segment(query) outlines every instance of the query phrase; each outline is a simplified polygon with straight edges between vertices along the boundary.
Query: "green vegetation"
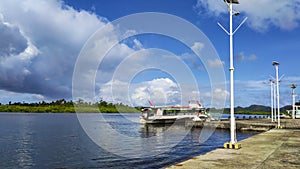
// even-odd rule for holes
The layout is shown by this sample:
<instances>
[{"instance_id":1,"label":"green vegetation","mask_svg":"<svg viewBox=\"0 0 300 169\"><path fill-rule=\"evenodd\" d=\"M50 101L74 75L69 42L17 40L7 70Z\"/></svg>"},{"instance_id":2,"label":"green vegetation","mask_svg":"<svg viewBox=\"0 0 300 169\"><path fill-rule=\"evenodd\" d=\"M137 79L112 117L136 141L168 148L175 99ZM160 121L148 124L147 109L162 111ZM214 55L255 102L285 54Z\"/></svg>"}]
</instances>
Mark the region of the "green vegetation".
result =
<instances>
[{"instance_id":1,"label":"green vegetation","mask_svg":"<svg viewBox=\"0 0 300 169\"><path fill-rule=\"evenodd\" d=\"M248 107L241 107L239 106L234 109L235 110L235 114L239 114L260 115L270 115L271 109L271 107L260 105L252 105ZM292 106L288 105L289 106L285 106L281 108L280 107L280 112L284 114L286 114L286 110L291 110L292 108ZM223 111L224 114L230 114L230 108L225 108ZM300 101L299 104L300 106Z\"/></svg>"},{"instance_id":2,"label":"green vegetation","mask_svg":"<svg viewBox=\"0 0 300 169\"><path fill-rule=\"evenodd\" d=\"M235 114L241 114L256 115L270 115L270 112L260 111L235 111ZM227 112L225 113L228 114L231 112L229 111Z\"/></svg>"},{"instance_id":3,"label":"green vegetation","mask_svg":"<svg viewBox=\"0 0 300 169\"><path fill-rule=\"evenodd\" d=\"M237 114L241 114L256 115L270 115L270 112L265 111L261 111L245 110L236 110L236 107L234 113ZM223 114L230 114L230 110L229 108L225 108L223 111ZM212 112L219 112L222 110L210 109Z\"/></svg>"},{"instance_id":4,"label":"green vegetation","mask_svg":"<svg viewBox=\"0 0 300 169\"><path fill-rule=\"evenodd\" d=\"M141 107L132 107L125 105L121 103L115 104L106 102L102 100L96 103L88 103L81 99L75 102L71 101L66 101L64 98L59 100L53 101L49 103L44 101L37 103L27 103L23 102L23 103L19 102L13 103L9 102L9 104L3 105L0 102L0 112L22 112L45 113L65 113L86 112L91 112L112 113L136 112L140 112ZM252 105L244 108L239 106L235 108L235 114L246 114L265 115L269 115L271 110L269 106L256 105ZM292 109L290 105L281 108L280 112L284 113L288 110ZM225 108L223 111L224 114L229 114L231 109ZM214 111L217 109L211 108L210 111ZM295 104L300 106L300 101Z\"/></svg>"},{"instance_id":5,"label":"green vegetation","mask_svg":"<svg viewBox=\"0 0 300 169\"><path fill-rule=\"evenodd\" d=\"M19 102L15 103L11 103L4 105L0 104L0 112L23 112L44 113L72 113L79 112L99 112L99 111L103 113L114 113L135 112L139 112L140 110L136 108L125 105L121 103L116 104L108 103L105 101L101 100L100 102L94 103L89 103L85 102L81 99L80 99L75 103L72 101L66 101L65 99L62 99L48 103L44 101L37 103L24 103L26 102L21 103Z\"/></svg>"},{"instance_id":6,"label":"green vegetation","mask_svg":"<svg viewBox=\"0 0 300 169\"><path fill-rule=\"evenodd\" d=\"M248 107L246 107L244 108L239 106L235 108L235 114L245 114L262 115L269 115L271 110L271 108L266 106L260 105L252 105ZM227 109L224 109L224 113L227 114L231 113L229 108L225 108Z\"/></svg>"}]
</instances>

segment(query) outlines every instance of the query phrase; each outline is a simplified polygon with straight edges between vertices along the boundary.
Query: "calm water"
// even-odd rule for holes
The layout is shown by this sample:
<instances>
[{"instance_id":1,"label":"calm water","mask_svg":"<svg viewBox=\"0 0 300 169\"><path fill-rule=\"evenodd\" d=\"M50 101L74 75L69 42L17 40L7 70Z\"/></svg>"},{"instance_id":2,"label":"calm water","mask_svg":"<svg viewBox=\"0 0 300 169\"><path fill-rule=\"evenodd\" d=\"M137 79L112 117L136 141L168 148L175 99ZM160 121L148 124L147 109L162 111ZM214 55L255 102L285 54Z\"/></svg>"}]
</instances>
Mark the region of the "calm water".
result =
<instances>
[{"instance_id":1,"label":"calm water","mask_svg":"<svg viewBox=\"0 0 300 169\"><path fill-rule=\"evenodd\" d=\"M93 142L85 133L77 119L76 114L60 114L6 113L0 113L0 164L1 168L96 168L161 168L220 147L229 139L229 131L221 130L216 130L212 136L205 142L201 144L199 142L200 129L188 130L186 137L174 147L168 150L166 145L147 145L150 153L153 150L160 150L164 153L144 158L127 158L118 156L106 151ZM150 137L160 134L168 128L165 126L145 126L126 119L138 119L139 114L104 114L104 117L111 127L123 134L136 137ZM242 140L257 133L237 133L238 140ZM187 130L183 127L178 126L177 134L179 135ZM109 132L102 136L103 137L111 137ZM131 151L135 146L126 147ZM139 157L139 152L135 152L137 157ZM148 153L146 150L143 154Z\"/></svg>"}]
</instances>

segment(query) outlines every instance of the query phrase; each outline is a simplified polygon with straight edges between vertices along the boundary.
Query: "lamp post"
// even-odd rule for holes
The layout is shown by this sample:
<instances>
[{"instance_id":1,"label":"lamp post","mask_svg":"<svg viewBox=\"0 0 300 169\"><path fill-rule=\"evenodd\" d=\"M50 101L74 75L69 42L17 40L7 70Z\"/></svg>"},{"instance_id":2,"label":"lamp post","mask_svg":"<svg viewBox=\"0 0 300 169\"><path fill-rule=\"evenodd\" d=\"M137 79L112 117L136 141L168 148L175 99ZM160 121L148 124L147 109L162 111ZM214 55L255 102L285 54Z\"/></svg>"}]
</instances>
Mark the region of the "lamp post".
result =
<instances>
[{"instance_id":1,"label":"lamp post","mask_svg":"<svg viewBox=\"0 0 300 169\"><path fill-rule=\"evenodd\" d=\"M273 107L274 103L272 102L274 102L273 98L274 100L273 95L273 82L274 81L270 80L270 96L271 100L270 98L271 102L271 122L273 122L273 113L274 115Z\"/></svg>"},{"instance_id":2,"label":"lamp post","mask_svg":"<svg viewBox=\"0 0 300 169\"><path fill-rule=\"evenodd\" d=\"M280 104L279 97L280 99L279 92L279 86L278 73L279 69L278 71L279 62L275 61L273 61L272 65L275 66L276 74L276 89L277 105L278 121L278 126L276 127L281 128L280 123L280 107L279 102Z\"/></svg>"},{"instance_id":3,"label":"lamp post","mask_svg":"<svg viewBox=\"0 0 300 169\"><path fill-rule=\"evenodd\" d=\"M292 118L295 119L295 97L294 90L296 87L296 85L294 84L291 85L292 91Z\"/></svg>"},{"instance_id":4,"label":"lamp post","mask_svg":"<svg viewBox=\"0 0 300 169\"><path fill-rule=\"evenodd\" d=\"M276 122L277 121L276 118L276 83L277 82L273 81L273 113L274 117L273 115L273 121Z\"/></svg>"},{"instance_id":5,"label":"lamp post","mask_svg":"<svg viewBox=\"0 0 300 169\"><path fill-rule=\"evenodd\" d=\"M238 16L239 14L239 12L233 10L233 4L239 4L239 1L237 0L224 0L229 10L229 18L230 26L229 33L219 22L218 25L229 35L230 39L229 41L230 45L230 69L229 67L230 73L230 142L228 142L224 144L224 148L230 148L237 149L241 147L241 146L238 142L237 144L236 133L235 125L234 110L234 79L233 75L234 71L233 58L233 36L235 33L246 20L247 18L244 19L237 28L233 31L233 22L232 24L233 19L233 15Z\"/></svg>"}]
</instances>

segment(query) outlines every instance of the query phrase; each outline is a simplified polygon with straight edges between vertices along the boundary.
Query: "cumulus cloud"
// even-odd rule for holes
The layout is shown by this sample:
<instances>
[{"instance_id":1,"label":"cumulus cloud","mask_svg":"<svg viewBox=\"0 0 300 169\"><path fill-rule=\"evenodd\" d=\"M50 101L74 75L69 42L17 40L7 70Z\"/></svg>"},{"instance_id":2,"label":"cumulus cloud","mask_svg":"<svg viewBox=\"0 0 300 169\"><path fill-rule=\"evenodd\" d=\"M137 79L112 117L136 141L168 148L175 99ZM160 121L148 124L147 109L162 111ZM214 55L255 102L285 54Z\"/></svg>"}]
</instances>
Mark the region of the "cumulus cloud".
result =
<instances>
[{"instance_id":1,"label":"cumulus cloud","mask_svg":"<svg viewBox=\"0 0 300 169\"><path fill-rule=\"evenodd\" d=\"M36 98L71 98L71 88L72 76L76 60L81 48L89 37L97 30L108 23L106 19L88 11L82 10L76 10L59 0L35 0L31 1L15 0L1 0L0 5L0 66L0 88L7 91L34 94L41 96ZM112 58L109 63L107 69L119 58L130 53L133 49L124 44L117 44L111 54ZM111 29L101 34L100 40L98 45L111 45L119 35L112 25ZM138 47L143 47L136 40L135 42Z\"/></svg>"},{"instance_id":2,"label":"cumulus cloud","mask_svg":"<svg viewBox=\"0 0 300 169\"><path fill-rule=\"evenodd\" d=\"M159 78L148 81L141 82L139 83L129 84L126 82L118 81L120 80L111 81L100 86L99 95L102 99L113 102L121 102L130 105L138 106L143 105L148 105L148 101L151 100L154 105L167 105L178 104L181 98L180 93L180 88L175 82L168 78Z\"/></svg>"},{"instance_id":3,"label":"cumulus cloud","mask_svg":"<svg viewBox=\"0 0 300 169\"><path fill-rule=\"evenodd\" d=\"M99 96L98 100L102 99L113 102L120 102L124 103L128 105L137 106L149 106L149 99L153 104L155 106L178 105L187 105L189 100L199 100L203 106L208 107L224 108L226 99L228 100L229 92L225 89L219 87L215 87L212 92L207 92L212 88L204 85L198 87L198 89L185 84L179 84L175 82L169 78L156 78L151 80L136 83L132 83L115 80L101 85L99 91ZM200 89L204 91L202 95Z\"/></svg>"},{"instance_id":4,"label":"cumulus cloud","mask_svg":"<svg viewBox=\"0 0 300 169\"><path fill-rule=\"evenodd\" d=\"M0 50L0 87L13 89L17 91L21 87L23 86L23 82L25 78L31 74L31 71L29 67L31 61L39 52L38 50L27 37L23 36L19 29L6 23L2 22L1 27L3 31L0 33L3 39L1 39Z\"/></svg>"},{"instance_id":5,"label":"cumulus cloud","mask_svg":"<svg viewBox=\"0 0 300 169\"><path fill-rule=\"evenodd\" d=\"M130 102L128 100L128 83L120 81L121 80L113 80L115 81L110 81L101 85L99 90L99 94L98 97L100 98L96 98L96 101L101 100L105 100L110 102L119 103L123 103L129 105L130 105Z\"/></svg>"},{"instance_id":6,"label":"cumulus cloud","mask_svg":"<svg viewBox=\"0 0 300 169\"><path fill-rule=\"evenodd\" d=\"M252 1L244 0L240 0L240 5L235 5L234 8L249 17L247 23L251 28L260 32L267 31L271 26L275 26L281 29L287 30L291 30L299 26L300 16L300 0L291 0L287 1L277 0L250 0ZM196 6L195 4L195 9L201 14L207 13L211 15L219 16L221 14L229 12L223 1L216 1L198 0Z\"/></svg>"},{"instance_id":7,"label":"cumulus cloud","mask_svg":"<svg viewBox=\"0 0 300 169\"><path fill-rule=\"evenodd\" d=\"M20 31L17 27L9 25L8 23L4 23L3 20L2 18L0 21L0 38L1 36L0 45L0 58L7 57L11 54L13 54L15 55L20 53L25 50L27 46L27 42L26 38L22 35Z\"/></svg>"},{"instance_id":8,"label":"cumulus cloud","mask_svg":"<svg viewBox=\"0 0 300 169\"><path fill-rule=\"evenodd\" d=\"M152 101L154 105L161 105L178 104L180 100L181 96L180 95L180 89L176 83L171 80L167 78L157 78L159 79L154 79L151 81L144 82L136 87L133 92L131 96L131 98L136 104L143 105L148 101L147 98Z\"/></svg>"},{"instance_id":9,"label":"cumulus cloud","mask_svg":"<svg viewBox=\"0 0 300 169\"><path fill-rule=\"evenodd\" d=\"M186 63L184 58L180 56L170 56L170 53L164 53L160 51L154 52L150 55L143 53L144 57L137 56L130 59L130 64L126 64L124 71L121 72L119 78L111 80L114 72L123 59L135 52L143 50L143 44L138 40L133 38L131 46L124 42L114 43L122 37L115 26L110 24L106 19L88 11L82 10L76 10L71 7L66 5L60 0L34 0L30 1L16 0L1 0L0 7L0 90L5 91L0 93L5 93L12 96L16 93L23 94L27 96L31 94L35 99L43 99L48 100L60 98L70 98L72 78L75 63L80 50L90 36L96 31L106 25L111 26L105 31L97 34L99 41L94 44L95 52L107 47L114 46L102 61L99 67L101 76L93 77L93 73L86 75L86 79L79 82L82 86L88 81L95 80L101 97L104 99L120 102L126 100L125 95L132 99L138 105L147 103L146 94L158 105L163 104L177 104L181 98L189 98L179 92L188 86L182 86L184 82L192 83L193 79L192 73ZM145 66L159 68L166 71L177 78L176 80L181 84L180 88L176 83L167 78L158 78L144 83L134 84L130 84L130 89L131 95L128 96L128 81L124 82L122 78L126 73L136 71L136 68L144 68ZM201 42L196 42L193 46L193 50L200 53L204 46ZM83 65L89 66L89 63L96 59L87 57ZM212 61L210 66L218 66L223 64ZM126 34L133 34L136 30L128 30ZM194 56L197 61L192 64L200 63L199 58ZM117 97L109 97L110 92ZM97 70L89 70L92 72ZM113 86L112 90L109 88Z\"/></svg>"},{"instance_id":10,"label":"cumulus cloud","mask_svg":"<svg viewBox=\"0 0 300 169\"><path fill-rule=\"evenodd\" d=\"M214 105L208 105L211 103L206 103L208 107L210 107L212 106L216 108L224 108L225 104L224 106L226 100L228 100L229 96L229 92L227 90L220 88L216 88L211 92L206 92L201 96L201 100L209 101L213 102ZM212 100L213 99L215 100Z\"/></svg>"}]
</instances>

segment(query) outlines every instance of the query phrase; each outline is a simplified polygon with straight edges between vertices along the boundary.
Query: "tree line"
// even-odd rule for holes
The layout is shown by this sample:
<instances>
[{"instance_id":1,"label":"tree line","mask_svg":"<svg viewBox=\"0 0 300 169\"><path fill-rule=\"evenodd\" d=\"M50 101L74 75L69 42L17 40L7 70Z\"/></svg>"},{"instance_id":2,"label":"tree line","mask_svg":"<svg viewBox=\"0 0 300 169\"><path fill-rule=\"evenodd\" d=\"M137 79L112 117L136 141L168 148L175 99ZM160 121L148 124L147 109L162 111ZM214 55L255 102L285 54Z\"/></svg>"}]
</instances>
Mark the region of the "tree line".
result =
<instances>
[{"instance_id":1,"label":"tree line","mask_svg":"<svg viewBox=\"0 0 300 169\"><path fill-rule=\"evenodd\" d=\"M65 113L86 112L92 112L111 113L116 113L121 112L119 113L130 112L138 112L141 110L140 109L119 103L114 104L112 103L108 103L107 101L101 100L98 102L94 103L88 102L86 102L82 99L77 100L79 101L73 102L72 100L68 101L64 99L60 99L58 100L49 102L43 101L34 103L18 102L13 102L15 103L10 102L7 104L1 104L0 102L0 112L22 112L43 113Z\"/></svg>"}]
</instances>

